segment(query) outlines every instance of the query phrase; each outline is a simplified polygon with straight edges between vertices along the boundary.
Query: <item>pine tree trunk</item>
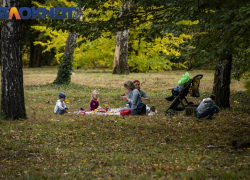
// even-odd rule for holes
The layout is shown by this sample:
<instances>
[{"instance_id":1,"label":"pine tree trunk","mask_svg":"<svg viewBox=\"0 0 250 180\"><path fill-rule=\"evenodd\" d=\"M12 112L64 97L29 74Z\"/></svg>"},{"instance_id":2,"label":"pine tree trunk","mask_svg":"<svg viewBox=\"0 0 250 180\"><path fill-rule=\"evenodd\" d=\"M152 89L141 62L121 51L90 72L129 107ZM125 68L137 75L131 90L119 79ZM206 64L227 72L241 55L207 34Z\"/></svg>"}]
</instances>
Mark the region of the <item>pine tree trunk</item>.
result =
<instances>
[{"instance_id":1,"label":"pine tree trunk","mask_svg":"<svg viewBox=\"0 0 250 180\"><path fill-rule=\"evenodd\" d=\"M58 72L56 80L55 79L54 84L69 84L71 81L71 77L73 65L73 56L75 47L74 46L76 42L77 34L76 32L73 33L69 32L64 52L63 58L60 63ZM77 7L77 9L74 15L74 18L77 19L82 19L82 16L84 8Z\"/></svg>"},{"instance_id":2,"label":"pine tree trunk","mask_svg":"<svg viewBox=\"0 0 250 180\"><path fill-rule=\"evenodd\" d=\"M114 58L113 74L129 74L128 57L128 41L129 29L125 29L127 30L117 32L116 42L116 46ZM120 14L121 16L123 12L130 9L130 1L126 0L124 0L122 6Z\"/></svg>"},{"instance_id":3,"label":"pine tree trunk","mask_svg":"<svg viewBox=\"0 0 250 180\"><path fill-rule=\"evenodd\" d=\"M9 119L13 119L26 118L26 114L24 98L23 79L22 62L21 47L20 24L20 20L15 20L14 18L11 20L1 20L1 50L2 54L1 61L2 65L1 70L1 74L2 78L1 83L1 109L3 114ZM19 0L3 0L3 7L19 7Z\"/></svg>"},{"instance_id":4,"label":"pine tree trunk","mask_svg":"<svg viewBox=\"0 0 250 180\"><path fill-rule=\"evenodd\" d=\"M218 63L215 71L214 80L213 93L216 97L216 104L220 107L225 108L229 108L230 106L230 89L231 77L232 59L232 54L230 54L224 59L220 59Z\"/></svg>"}]
</instances>

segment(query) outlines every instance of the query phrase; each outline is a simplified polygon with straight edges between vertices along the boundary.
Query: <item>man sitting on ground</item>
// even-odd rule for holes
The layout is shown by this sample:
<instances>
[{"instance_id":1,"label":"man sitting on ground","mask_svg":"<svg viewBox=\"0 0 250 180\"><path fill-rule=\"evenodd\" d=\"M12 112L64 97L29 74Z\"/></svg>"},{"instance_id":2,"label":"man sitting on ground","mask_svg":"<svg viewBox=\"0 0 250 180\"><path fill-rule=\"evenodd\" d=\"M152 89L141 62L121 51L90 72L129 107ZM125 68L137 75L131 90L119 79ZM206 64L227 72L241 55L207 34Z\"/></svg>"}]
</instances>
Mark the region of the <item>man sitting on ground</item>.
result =
<instances>
[{"instance_id":1,"label":"man sitting on ground","mask_svg":"<svg viewBox=\"0 0 250 180\"><path fill-rule=\"evenodd\" d=\"M220 109L214 102L216 97L212 93L209 98L206 98L202 100L200 104L197 108L196 110L197 112L197 117L198 119L203 118L208 116L207 120L208 119L213 119L213 115L216 113L218 113Z\"/></svg>"}]
</instances>

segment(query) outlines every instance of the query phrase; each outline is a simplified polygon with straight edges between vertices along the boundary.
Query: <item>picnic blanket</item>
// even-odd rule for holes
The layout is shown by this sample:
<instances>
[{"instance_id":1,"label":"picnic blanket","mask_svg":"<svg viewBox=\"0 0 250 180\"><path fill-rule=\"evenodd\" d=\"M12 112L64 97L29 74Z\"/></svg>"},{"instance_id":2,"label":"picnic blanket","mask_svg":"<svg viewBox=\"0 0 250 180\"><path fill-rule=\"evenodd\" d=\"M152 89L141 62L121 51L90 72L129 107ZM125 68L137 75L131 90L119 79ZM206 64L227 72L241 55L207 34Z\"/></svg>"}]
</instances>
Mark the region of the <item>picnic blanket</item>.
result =
<instances>
[{"instance_id":1,"label":"picnic blanket","mask_svg":"<svg viewBox=\"0 0 250 180\"><path fill-rule=\"evenodd\" d=\"M102 112L96 111L98 112L92 111L85 111L87 110L84 111L82 110L74 112L78 114L94 115L116 115L120 116L119 108L114 108L116 109L111 109L111 110L106 112Z\"/></svg>"}]
</instances>

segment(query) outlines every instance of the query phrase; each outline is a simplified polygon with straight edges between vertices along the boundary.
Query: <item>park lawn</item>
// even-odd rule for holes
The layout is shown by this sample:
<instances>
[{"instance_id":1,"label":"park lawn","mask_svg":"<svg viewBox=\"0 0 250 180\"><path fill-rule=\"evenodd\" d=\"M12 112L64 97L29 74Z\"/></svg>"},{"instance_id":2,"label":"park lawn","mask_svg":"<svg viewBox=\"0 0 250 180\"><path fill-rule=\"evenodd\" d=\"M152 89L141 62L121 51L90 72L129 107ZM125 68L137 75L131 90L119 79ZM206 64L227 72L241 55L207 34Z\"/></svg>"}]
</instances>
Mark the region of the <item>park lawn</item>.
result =
<instances>
[{"instance_id":1,"label":"park lawn","mask_svg":"<svg viewBox=\"0 0 250 180\"><path fill-rule=\"evenodd\" d=\"M24 84L26 109L28 120L8 121L2 117L0 121L0 179L128 179L250 179L250 148L242 149L232 149L232 140L245 141L250 141L250 106L249 108L250 98L245 95L243 81L232 80L231 90L231 109L223 109L213 121L205 120L198 120L194 117L188 117L183 113L173 117L165 117L164 112L170 104L164 98L171 94L167 89L175 86L184 71L169 71L157 73L132 73L128 76L122 75L112 75L110 70L75 70L72 76L72 84L67 86L50 85L56 77L57 69L53 68L42 68L38 69L24 69ZM116 116L91 116L69 113L62 116L53 114L54 106L60 91L65 92L68 100L66 104L70 107L71 111L89 108L90 94L96 88L100 94L100 103L103 108L107 103L112 107L121 107L126 105L119 96L126 91L123 87L123 83L129 79L139 79L142 83L142 89L146 91L151 99L149 106L155 105L159 113L154 116L131 116L123 118ZM195 103L199 103L202 98L209 96L212 90L214 71L190 71L191 76L202 73L204 76L202 80L200 89L201 97L197 98L187 97ZM215 148L207 148L211 144Z\"/></svg>"}]
</instances>

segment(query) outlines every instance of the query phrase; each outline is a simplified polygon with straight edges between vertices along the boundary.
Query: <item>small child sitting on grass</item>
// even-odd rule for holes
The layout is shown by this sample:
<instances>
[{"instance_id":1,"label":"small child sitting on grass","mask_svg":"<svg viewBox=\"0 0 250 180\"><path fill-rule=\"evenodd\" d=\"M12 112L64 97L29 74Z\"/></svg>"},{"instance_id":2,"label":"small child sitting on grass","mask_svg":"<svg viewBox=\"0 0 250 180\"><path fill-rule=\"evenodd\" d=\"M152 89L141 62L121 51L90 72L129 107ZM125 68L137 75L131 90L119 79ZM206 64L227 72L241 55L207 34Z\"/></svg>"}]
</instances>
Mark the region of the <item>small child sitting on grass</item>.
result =
<instances>
[{"instance_id":1,"label":"small child sitting on grass","mask_svg":"<svg viewBox=\"0 0 250 180\"><path fill-rule=\"evenodd\" d=\"M213 116L214 114L219 112L220 110L220 109L214 102L216 97L212 93L209 98L206 98L202 100L200 104L197 108L196 110L197 112L197 117L198 119L203 118L208 116L207 120L208 119L213 119Z\"/></svg>"},{"instance_id":2,"label":"small child sitting on grass","mask_svg":"<svg viewBox=\"0 0 250 180\"><path fill-rule=\"evenodd\" d=\"M66 95L62 92L58 94L60 95L58 96L59 98L56 103L54 110L55 115L56 114L60 114L61 115L68 112L69 108L67 107L66 106L64 100L65 102Z\"/></svg>"},{"instance_id":3,"label":"small child sitting on grass","mask_svg":"<svg viewBox=\"0 0 250 180\"><path fill-rule=\"evenodd\" d=\"M99 97L98 99L99 92L96 90L94 90L91 95L90 107L90 111L93 111L99 107L100 107L99 104Z\"/></svg>"}]
</instances>

